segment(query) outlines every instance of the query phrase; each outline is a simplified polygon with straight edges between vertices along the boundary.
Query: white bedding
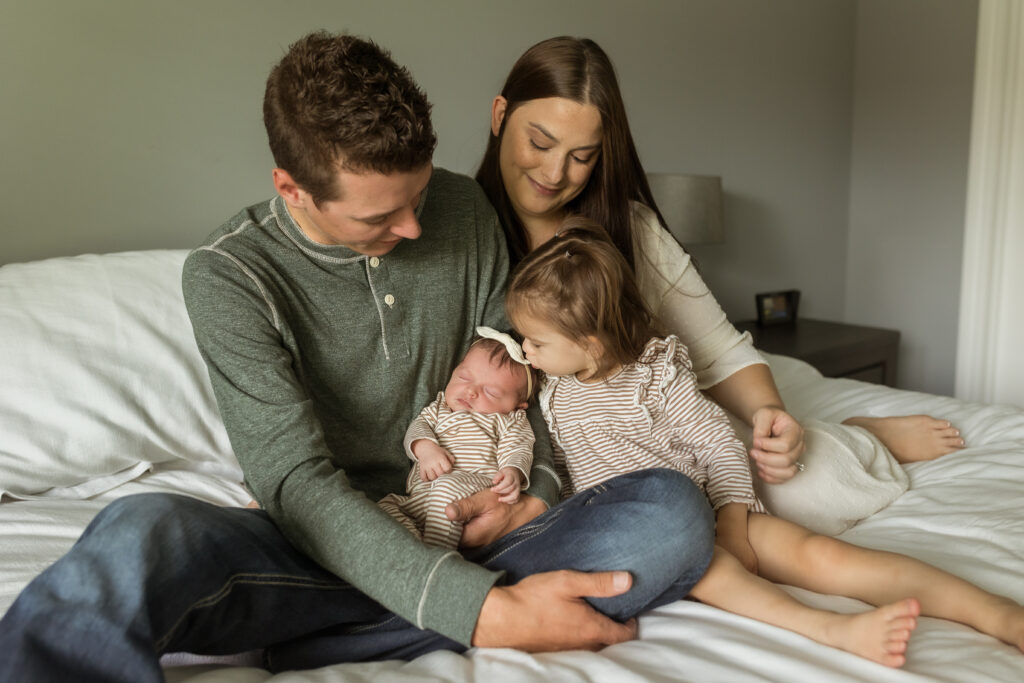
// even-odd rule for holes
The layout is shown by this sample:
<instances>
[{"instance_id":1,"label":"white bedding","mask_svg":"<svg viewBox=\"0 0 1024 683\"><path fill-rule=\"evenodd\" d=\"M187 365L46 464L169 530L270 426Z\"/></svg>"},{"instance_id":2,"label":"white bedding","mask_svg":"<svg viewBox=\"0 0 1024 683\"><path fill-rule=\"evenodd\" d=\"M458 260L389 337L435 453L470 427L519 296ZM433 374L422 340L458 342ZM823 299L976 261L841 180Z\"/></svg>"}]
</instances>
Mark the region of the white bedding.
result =
<instances>
[{"instance_id":1,"label":"white bedding","mask_svg":"<svg viewBox=\"0 0 1024 683\"><path fill-rule=\"evenodd\" d=\"M73 427L87 410L128 431L132 439L160 438L160 442L137 461L132 453L114 453L113 472L93 471L82 442L73 462L91 477L118 475L137 462L145 463L132 478L89 498L76 498L75 477L57 480L61 496L0 503L0 612L5 611L26 583L69 548L89 520L112 498L147 490L176 491L224 505L242 505L248 500L217 425L216 410L197 354L190 352L191 330L182 323L176 271L185 252L146 252L50 261L0 268L0 445L0 492L28 484L9 473L62 464L39 450L40 430L65 430L46 437L75 443ZM595 653L572 652L532 656L509 650L474 650L464 656L436 652L415 661L338 665L311 671L272 675L256 668L205 664L167 668L168 681L195 683L383 681L613 681L706 680L729 681L1024 681L1024 653L955 623L923 618L910 643L907 666L893 671L785 631L683 600L648 613L640 619L640 639ZM912 488L892 505L840 535L852 543L909 554L964 577L991 591L1024 601L1024 412L1005 406L986 406L847 380L824 379L809 366L789 358L769 356L788 406L797 417L837 420L856 414L881 415L928 413L954 420L970 447L940 460L907 466ZM128 376L118 384L105 375L105 394L87 401L61 401L30 415L21 386L15 392L10 377L26 380L24 346L34 344L33 358L80 354L91 360L81 366L96 372L107 372L88 344L103 344L103 336L85 330L95 315L81 309L82 295L69 302L53 302L52 320L39 312L47 296L58 298L100 282L108 305L101 322L118 321L118 356L108 362L129 368L180 362L180 370L154 367L148 376L161 378L159 384ZM857 601L787 588L807 602L838 611L863 609ZM146 307L125 303L134 287L163 296ZM50 373L51 396L76 391L57 373ZM175 413L156 412L154 390L171 397ZM105 435L96 441L97 449L132 442ZM67 328L69 315L79 327L74 335L52 331ZM26 277L34 284L31 297L19 290ZM112 459L105 449L96 460ZM23 498L41 494L25 490ZM24 313L29 300L34 313Z\"/></svg>"}]
</instances>

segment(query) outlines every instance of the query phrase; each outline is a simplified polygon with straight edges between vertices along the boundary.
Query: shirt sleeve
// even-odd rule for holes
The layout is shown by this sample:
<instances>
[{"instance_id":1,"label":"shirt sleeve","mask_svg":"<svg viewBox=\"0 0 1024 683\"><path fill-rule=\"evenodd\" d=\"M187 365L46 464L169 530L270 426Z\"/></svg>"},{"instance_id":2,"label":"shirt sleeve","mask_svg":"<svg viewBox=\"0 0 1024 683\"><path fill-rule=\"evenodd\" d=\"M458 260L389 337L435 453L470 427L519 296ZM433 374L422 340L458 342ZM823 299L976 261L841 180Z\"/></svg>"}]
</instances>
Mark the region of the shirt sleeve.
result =
<instances>
[{"instance_id":1,"label":"shirt sleeve","mask_svg":"<svg viewBox=\"0 0 1024 683\"><path fill-rule=\"evenodd\" d=\"M646 303L670 333L676 335L688 348L699 389L706 389L719 383L744 367L766 363L754 347L749 333L740 334L728 320L723 310L700 276L689 255L659 223L656 214L644 205L633 203L633 222L637 281Z\"/></svg>"},{"instance_id":2,"label":"shirt sleeve","mask_svg":"<svg viewBox=\"0 0 1024 683\"><path fill-rule=\"evenodd\" d=\"M227 432L251 491L291 543L308 556L367 595L420 628L431 628L468 646L484 597L501 575L465 561L454 551L428 546L413 537L361 491L352 487L344 471L335 465L314 406L293 369L293 359L284 344L280 317L272 301L243 266L228 255L203 248L187 257L183 274L183 292L199 349L204 358Z\"/></svg>"},{"instance_id":3,"label":"shirt sleeve","mask_svg":"<svg viewBox=\"0 0 1024 683\"><path fill-rule=\"evenodd\" d=\"M666 389L666 413L673 426L673 442L689 450L695 457L698 467L707 473L706 493L715 511L727 503L739 502L758 512L766 511L755 494L746 449L734 432L724 411L700 392L684 346L676 342L672 362L677 373Z\"/></svg>"},{"instance_id":4,"label":"shirt sleeve","mask_svg":"<svg viewBox=\"0 0 1024 683\"><path fill-rule=\"evenodd\" d=\"M426 439L434 443L439 444L435 429L438 421L440 399L436 399L423 409L420 413L410 424L406 432L403 442L406 453L410 460L417 461L412 449L412 445L416 440Z\"/></svg>"},{"instance_id":5,"label":"shirt sleeve","mask_svg":"<svg viewBox=\"0 0 1024 683\"><path fill-rule=\"evenodd\" d=\"M533 457L534 434L524 410L516 410L506 421L498 436L497 453L497 461L498 469L509 467L515 467L523 473L524 479L524 488L529 488L529 478Z\"/></svg>"}]
</instances>

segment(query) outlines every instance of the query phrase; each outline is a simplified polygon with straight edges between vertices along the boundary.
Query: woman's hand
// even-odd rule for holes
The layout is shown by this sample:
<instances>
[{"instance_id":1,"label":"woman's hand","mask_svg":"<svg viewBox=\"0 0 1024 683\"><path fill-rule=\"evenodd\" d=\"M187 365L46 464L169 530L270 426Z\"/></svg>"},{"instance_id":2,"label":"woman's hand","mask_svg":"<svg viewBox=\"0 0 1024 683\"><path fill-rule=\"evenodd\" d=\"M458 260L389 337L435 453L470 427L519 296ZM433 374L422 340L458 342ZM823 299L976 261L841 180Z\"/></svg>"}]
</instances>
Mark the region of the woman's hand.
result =
<instances>
[{"instance_id":1,"label":"woman's hand","mask_svg":"<svg viewBox=\"0 0 1024 683\"><path fill-rule=\"evenodd\" d=\"M444 511L450 520L463 522L464 526L460 545L468 548L484 546L525 524L546 511L547 506L541 499L528 495L522 495L517 502L510 504L502 503L497 494L488 489L449 504Z\"/></svg>"},{"instance_id":2,"label":"woman's hand","mask_svg":"<svg viewBox=\"0 0 1024 683\"><path fill-rule=\"evenodd\" d=\"M758 409L753 415L752 422L753 431L750 455L755 462L759 476L767 483L776 484L786 482L798 473L799 469L797 463L805 449L803 427L783 409L773 406L766 406Z\"/></svg>"}]
</instances>

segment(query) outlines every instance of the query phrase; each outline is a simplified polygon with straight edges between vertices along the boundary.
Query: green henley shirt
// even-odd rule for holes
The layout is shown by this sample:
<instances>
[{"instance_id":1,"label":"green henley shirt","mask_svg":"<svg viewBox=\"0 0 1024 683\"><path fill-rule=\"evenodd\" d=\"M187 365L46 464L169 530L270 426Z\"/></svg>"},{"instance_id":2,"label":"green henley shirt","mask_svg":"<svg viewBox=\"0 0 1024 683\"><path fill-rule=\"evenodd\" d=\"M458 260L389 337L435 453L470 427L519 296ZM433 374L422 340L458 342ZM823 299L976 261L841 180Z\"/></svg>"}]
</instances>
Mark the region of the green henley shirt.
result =
<instances>
[{"instance_id":1,"label":"green henley shirt","mask_svg":"<svg viewBox=\"0 0 1024 683\"><path fill-rule=\"evenodd\" d=\"M465 352L478 325L507 328L502 304L509 260L497 217L479 187L469 178L435 168L417 211L423 234L416 241L405 240L383 257L367 257L342 246L325 246L309 240L293 220L280 196L244 210L218 229L186 259L182 276L185 301L233 448L254 496L292 543L317 562L408 621L469 645L483 599L501 575L466 561L454 551L423 545L374 503L389 492L402 493L410 464L401 445L407 426L446 383L450 372ZM553 506L559 492L546 430L533 409L532 422L538 437L529 493Z\"/></svg>"}]
</instances>

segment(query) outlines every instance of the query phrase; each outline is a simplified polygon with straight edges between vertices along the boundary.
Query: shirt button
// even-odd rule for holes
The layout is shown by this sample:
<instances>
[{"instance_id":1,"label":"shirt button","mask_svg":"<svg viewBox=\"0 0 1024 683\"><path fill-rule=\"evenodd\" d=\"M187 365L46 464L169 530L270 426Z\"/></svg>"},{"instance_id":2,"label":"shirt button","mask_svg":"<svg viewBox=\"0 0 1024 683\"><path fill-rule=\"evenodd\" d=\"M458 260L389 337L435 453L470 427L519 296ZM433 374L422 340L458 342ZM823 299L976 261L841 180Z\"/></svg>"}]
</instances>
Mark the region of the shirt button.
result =
<instances>
[{"instance_id":1,"label":"shirt button","mask_svg":"<svg viewBox=\"0 0 1024 683\"><path fill-rule=\"evenodd\" d=\"M392 294L387 294L384 298L384 302L389 306L393 306L395 302L395 298Z\"/></svg>"},{"instance_id":2,"label":"shirt button","mask_svg":"<svg viewBox=\"0 0 1024 683\"><path fill-rule=\"evenodd\" d=\"M375 256L370 258L369 263L372 268L376 268L378 267L380 263L380 259Z\"/></svg>"}]
</instances>

